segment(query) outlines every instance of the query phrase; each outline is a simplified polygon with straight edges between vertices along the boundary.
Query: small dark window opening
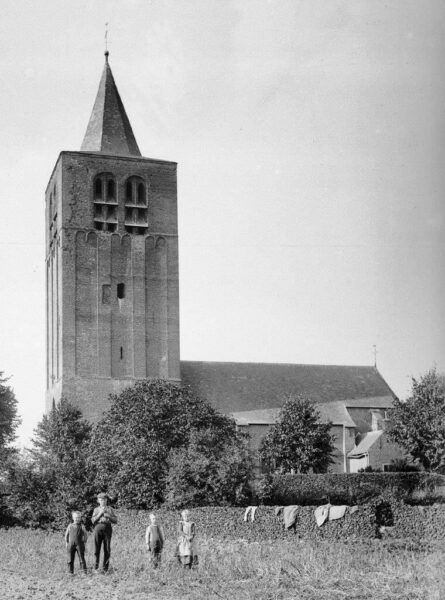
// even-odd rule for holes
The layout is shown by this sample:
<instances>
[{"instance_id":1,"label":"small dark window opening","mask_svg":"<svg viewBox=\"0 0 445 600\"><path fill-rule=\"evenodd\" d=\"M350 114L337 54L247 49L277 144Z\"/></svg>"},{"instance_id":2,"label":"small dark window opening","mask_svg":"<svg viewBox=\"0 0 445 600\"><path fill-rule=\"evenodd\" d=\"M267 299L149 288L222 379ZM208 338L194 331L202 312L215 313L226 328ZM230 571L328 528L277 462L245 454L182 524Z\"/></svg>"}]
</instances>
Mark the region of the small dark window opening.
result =
<instances>
[{"instance_id":1,"label":"small dark window opening","mask_svg":"<svg viewBox=\"0 0 445 600\"><path fill-rule=\"evenodd\" d=\"M123 348L121 345L120 350L120 359L123 360Z\"/></svg>"},{"instance_id":2,"label":"small dark window opening","mask_svg":"<svg viewBox=\"0 0 445 600\"><path fill-rule=\"evenodd\" d=\"M132 199L132 184L129 180L126 185L126 201L131 203Z\"/></svg>"},{"instance_id":3,"label":"small dark window opening","mask_svg":"<svg viewBox=\"0 0 445 600\"><path fill-rule=\"evenodd\" d=\"M117 298L120 299L124 299L125 297L125 284L123 283L119 283L117 286Z\"/></svg>"},{"instance_id":4,"label":"small dark window opening","mask_svg":"<svg viewBox=\"0 0 445 600\"><path fill-rule=\"evenodd\" d=\"M97 198L101 198L102 196L102 180L99 178L97 178L95 182L95 197Z\"/></svg>"},{"instance_id":5,"label":"small dark window opening","mask_svg":"<svg viewBox=\"0 0 445 600\"><path fill-rule=\"evenodd\" d=\"M143 183L139 183L138 186L137 190L138 194L138 202L144 204L145 204L145 200L144 195L145 197L144 190L145 192Z\"/></svg>"},{"instance_id":6,"label":"small dark window opening","mask_svg":"<svg viewBox=\"0 0 445 600\"><path fill-rule=\"evenodd\" d=\"M107 196L108 200L114 200L115 196L115 185L113 180L109 180L107 184Z\"/></svg>"}]
</instances>

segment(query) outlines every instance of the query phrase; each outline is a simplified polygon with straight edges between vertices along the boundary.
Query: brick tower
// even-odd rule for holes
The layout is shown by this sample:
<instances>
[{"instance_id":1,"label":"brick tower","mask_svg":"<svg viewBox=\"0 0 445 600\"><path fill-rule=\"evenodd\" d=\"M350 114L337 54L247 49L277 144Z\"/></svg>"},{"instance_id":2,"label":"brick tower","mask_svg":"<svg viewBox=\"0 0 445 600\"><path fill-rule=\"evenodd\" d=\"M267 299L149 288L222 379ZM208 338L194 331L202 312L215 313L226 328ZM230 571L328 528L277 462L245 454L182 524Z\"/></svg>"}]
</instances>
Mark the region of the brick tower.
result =
<instances>
[{"instance_id":1,"label":"brick tower","mask_svg":"<svg viewBox=\"0 0 445 600\"><path fill-rule=\"evenodd\" d=\"M108 406L108 395L121 390L141 378L159 377L179 381L179 304L176 163L142 157L111 72L106 51L106 60L95 103L80 151L63 151L59 156L46 191L47 341L47 377L46 410L50 409L62 396L78 407L86 418L96 420Z\"/></svg>"}]
</instances>

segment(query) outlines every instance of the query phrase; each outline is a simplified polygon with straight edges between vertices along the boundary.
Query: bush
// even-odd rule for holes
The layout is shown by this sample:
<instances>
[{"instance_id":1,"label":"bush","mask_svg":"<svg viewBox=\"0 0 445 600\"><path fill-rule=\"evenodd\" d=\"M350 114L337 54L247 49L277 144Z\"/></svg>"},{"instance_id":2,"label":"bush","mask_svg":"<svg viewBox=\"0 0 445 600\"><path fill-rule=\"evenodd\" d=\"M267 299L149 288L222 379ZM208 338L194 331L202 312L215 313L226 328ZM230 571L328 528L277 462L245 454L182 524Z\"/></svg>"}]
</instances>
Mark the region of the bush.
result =
<instances>
[{"instance_id":1,"label":"bush","mask_svg":"<svg viewBox=\"0 0 445 600\"><path fill-rule=\"evenodd\" d=\"M166 506L173 508L212 505L239 505L247 502L250 494L249 483L251 468L251 462L248 454L247 443L243 436L234 429L229 440L221 438L220 432L216 430L192 431L187 448L172 450L170 454L166 490Z\"/></svg>"},{"instance_id":2,"label":"bush","mask_svg":"<svg viewBox=\"0 0 445 600\"><path fill-rule=\"evenodd\" d=\"M73 509L81 510L86 508L91 495L87 465L87 453L91 430L91 425L82 419L80 411L69 404L66 400L62 400L55 408L45 415L36 428L31 450L24 455L17 455L11 458L5 470L6 474L5 481L6 504L10 515L24 525L37 526L56 526L65 521Z\"/></svg>"},{"instance_id":3,"label":"bush","mask_svg":"<svg viewBox=\"0 0 445 600\"><path fill-rule=\"evenodd\" d=\"M215 498L229 498L233 495L215 474L215 463L218 456L224 457L225 447L230 448L239 437L233 419L220 413L207 403L193 395L190 389L162 380L145 380L125 389L119 396L111 396L112 404L94 430L90 450L89 463L97 486L119 496L119 505L131 508L151 508L165 501L167 484L169 499L174 506L216 502ZM220 474L223 466L218 467Z\"/></svg>"},{"instance_id":4,"label":"bush","mask_svg":"<svg viewBox=\"0 0 445 600\"><path fill-rule=\"evenodd\" d=\"M334 439L330 432L332 424L320 422L320 413L310 399L302 395L288 397L281 409L276 423L270 428L269 432L261 442L260 457L263 464L268 465L269 469L279 469L287 471L295 470L300 473L306 473L311 470L317 473L324 473L333 461L332 456L334 449Z\"/></svg>"},{"instance_id":5,"label":"bush","mask_svg":"<svg viewBox=\"0 0 445 600\"><path fill-rule=\"evenodd\" d=\"M433 491L435 487L445 482L445 476L423 472L414 472L412 473L369 473L347 474L275 474L267 486L264 486L266 493L259 498L265 503L283 505L297 504L302 505L322 504L329 501L333 504L361 504L369 502L385 494L395 498L406 499L412 496L415 490Z\"/></svg>"}]
</instances>

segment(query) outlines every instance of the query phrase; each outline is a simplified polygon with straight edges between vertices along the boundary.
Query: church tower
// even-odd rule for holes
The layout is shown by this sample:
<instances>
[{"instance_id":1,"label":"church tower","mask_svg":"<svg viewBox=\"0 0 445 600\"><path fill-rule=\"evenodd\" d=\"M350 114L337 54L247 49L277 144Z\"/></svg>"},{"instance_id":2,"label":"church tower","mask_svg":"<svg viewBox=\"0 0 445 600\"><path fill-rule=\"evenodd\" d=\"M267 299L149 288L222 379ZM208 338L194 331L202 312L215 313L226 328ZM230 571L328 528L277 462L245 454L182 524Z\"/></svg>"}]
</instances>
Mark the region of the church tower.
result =
<instances>
[{"instance_id":1,"label":"church tower","mask_svg":"<svg viewBox=\"0 0 445 600\"><path fill-rule=\"evenodd\" d=\"M87 419L96 420L109 405L108 394L119 392L139 379L159 377L179 382L179 303L176 163L142 157L114 80L106 53L106 61L92 113L80 151L63 151L59 156L46 190L47 356L47 380L46 407L47 411L63 397L79 408Z\"/></svg>"}]
</instances>

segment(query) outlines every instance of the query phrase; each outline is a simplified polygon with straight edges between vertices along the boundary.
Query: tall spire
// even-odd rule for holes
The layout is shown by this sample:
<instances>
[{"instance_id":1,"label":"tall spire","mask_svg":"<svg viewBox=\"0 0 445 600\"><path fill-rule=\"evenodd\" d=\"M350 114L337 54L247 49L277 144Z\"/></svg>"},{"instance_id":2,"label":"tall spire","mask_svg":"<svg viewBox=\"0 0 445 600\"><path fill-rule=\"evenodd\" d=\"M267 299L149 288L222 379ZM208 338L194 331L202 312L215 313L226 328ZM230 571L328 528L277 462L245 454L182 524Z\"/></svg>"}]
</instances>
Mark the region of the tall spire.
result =
<instances>
[{"instance_id":1,"label":"tall spire","mask_svg":"<svg viewBox=\"0 0 445 600\"><path fill-rule=\"evenodd\" d=\"M115 83L108 60L109 52L105 50L105 63L98 91L85 136L80 151L90 151L116 155L128 155L141 156L140 152L124 107Z\"/></svg>"}]
</instances>

